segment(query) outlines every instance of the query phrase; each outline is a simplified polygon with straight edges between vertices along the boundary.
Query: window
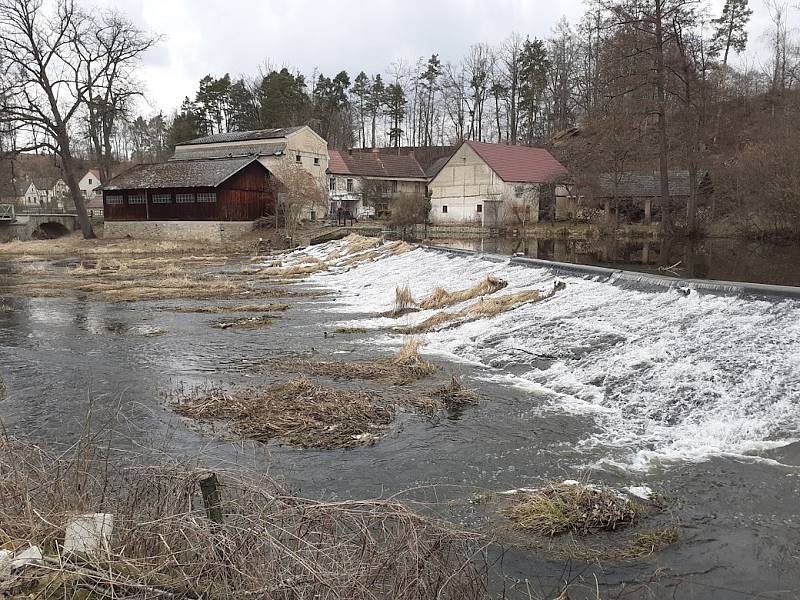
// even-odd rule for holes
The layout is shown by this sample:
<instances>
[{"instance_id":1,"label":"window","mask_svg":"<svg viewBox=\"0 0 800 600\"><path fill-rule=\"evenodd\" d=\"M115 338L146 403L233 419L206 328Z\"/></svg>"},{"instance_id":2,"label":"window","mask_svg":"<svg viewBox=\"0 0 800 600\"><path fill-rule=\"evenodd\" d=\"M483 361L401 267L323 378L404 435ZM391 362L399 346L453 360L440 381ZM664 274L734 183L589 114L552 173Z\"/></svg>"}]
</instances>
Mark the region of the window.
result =
<instances>
[{"instance_id":1,"label":"window","mask_svg":"<svg viewBox=\"0 0 800 600\"><path fill-rule=\"evenodd\" d=\"M200 203L213 203L217 202L217 197L216 192L209 192L207 193L197 193L196 197L196 201Z\"/></svg>"},{"instance_id":2,"label":"window","mask_svg":"<svg viewBox=\"0 0 800 600\"><path fill-rule=\"evenodd\" d=\"M331 177L329 181L329 187L330 191L336 191L336 179L335 177Z\"/></svg>"},{"instance_id":3,"label":"window","mask_svg":"<svg viewBox=\"0 0 800 600\"><path fill-rule=\"evenodd\" d=\"M172 199L170 194L154 194L152 197L153 204L166 204L171 203Z\"/></svg>"},{"instance_id":4,"label":"window","mask_svg":"<svg viewBox=\"0 0 800 600\"><path fill-rule=\"evenodd\" d=\"M146 196L143 194L133 194L128 196L128 205L137 205L146 204Z\"/></svg>"},{"instance_id":5,"label":"window","mask_svg":"<svg viewBox=\"0 0 800 600\"><path fill-rule=\"evenodd\" d=\"M300 154L297 154L295 157L296 163L300 164L302 162L302 158Z\"/></svg>"},{"instance_id":6,"label":"window","mask_svg":"<svg viewBox=\"0 0 800 600\"><path fill-rule=\"evenodd\" d=\"M520 185L516 185L514 189L515 194L516 198L521 198L524 192L524 186Z\"/></svg>"},{"instance_id":7,"label":"window","mask_svg":"<svg viewBox=\"0 0 800 600\"><path fill-rule=\"evenodd\" d=\"M320 159L315 157L314 160L314 165L317 165L317 167L320 163Z\"/></svg>"},{"instance_id":8,"label":"window","mask_svg":"<svg viewBox=\"0 0 800 600\"><path fill-rule=\"evenodd\" d=\"M92 185L93 181L92 178L89 178L88 180L88 184L91 185Z\"/></svg>"},{"instance_id":9,"label":"window","mask_svg":"<svg viewBox=\"0 0 800 600\"><path fill-rule=\"evenodd\" d=\"M195 203L195 194L191 193L181 193L176 195L176 203Z\"/></svg>"},{"instance_id":10,"label":"window","mask_svg":"<svg viewBox=\"0 0 800 600\"><path fill-rule=\"evenodd\" d=\"M419 182L415 182L414 187L414 192L418 194L421 190L421 185Z\"/></svg>"},{"instance_id":11,"label":"window","mask_svg":"<svg viewBox=\"0 0 800 600\"><path fill-rule=\"evenodd\" d=\"M447 205L443 205L442 208L442 213L445 213L445 215L448 211L448 207Z\"/></svg>"},{"instance_id":12,"label":"window","mask_svg":"<svg viewBox=\"0 0 800 600\"><path fill-rule=\"evenodd\" d=\"M347 192L352 192L353 190L353 179L347 179L346 184Z\"/></svg>"},{"instance_id":13,"label":"window","mask_svg":"<svg viewBox=\"0 0 800 600\"><path fill-rule=\"evenodd\" d=\"M398 182L396 181L392 181L391 184L391 192L393 193L397 193L398 189Z\"/></svg>"},{"instance_id":14,"label":"window","mask_svg":"<svg viewBox=\"0 0 800 600\"><path fill-rule=\"evenodd\" d=\"M477 213L482 213L482 204L478 204L477 207Z\"/></svg>"},{"instance_id":15,"label":"window","mask_svg":"<svg viewBox=\"0 0 800 600\"><path fill-rule=\"evenodd\" d=\"M124 200L122 195L108 195L106 198L106 204L111 205L120 205L124 204Z\"/></svg>"}]
</instances>

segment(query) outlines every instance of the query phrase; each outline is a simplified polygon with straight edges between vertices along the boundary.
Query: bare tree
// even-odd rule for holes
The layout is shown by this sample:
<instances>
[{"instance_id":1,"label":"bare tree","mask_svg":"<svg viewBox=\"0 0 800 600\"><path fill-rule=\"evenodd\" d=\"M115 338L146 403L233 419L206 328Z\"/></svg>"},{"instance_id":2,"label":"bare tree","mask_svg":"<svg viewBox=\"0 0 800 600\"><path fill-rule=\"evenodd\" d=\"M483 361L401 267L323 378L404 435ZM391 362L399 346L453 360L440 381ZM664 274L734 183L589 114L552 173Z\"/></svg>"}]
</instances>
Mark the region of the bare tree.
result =
<instances>
[{"instance_id":1,"label":"bare tree","mask_svg":"<svg viewBox=\"0 0 800 600\"><path fill-rule=\"evenodd\" d=\"M141 95L141 86L134 79L133 72L139 57L154 45L157 38L144 34L118 13L110 12L100 17L96 22L93 42L97 49L97 53L86 53L84 57L85 80L95 82L87 97L88 128L91 150L99 165L101 183L111 180L114 152L112 144L117 122L125 118L131 101L135 97Z\"/></svg>"},{"instance_id":2,"label":"bare tree","mask_svg":"<svg viewBox=\"0 0 800 600\"><path fill-rule=\"evenodd\" d=\"M73 0L57 0L52 4L39 0L0 0L0 60L6 67L0 75L3 89L8 92L2 99L0 118L18 132L32 132L22 150L47 149L59 156L84 237L93 238L94 234L78 184L79 179L78 164L74 155L72 140L79 118L100 83L108 77L111 70L124 68L122 63L108 59L108 38L103 44L98 40L97 25L90 16L81 12ZM124 67L131 56L123 52Z\"/></svg>"},{"instance_id":3,"label":"bare tree","mask_svg":"<svg viewBox=\"0 0 800 600\"><path fill-rule=\"evenodd\" d=\"M276 230L282 221L286 237L291 240L294 236L297 228L302 219L310 217L312 213L325 211L328 196L319 181L303 168L291 163L286 163L276 168L273 173L274 177L272 180L277 197L276 223Z\"/></svg>"}]
</instances>

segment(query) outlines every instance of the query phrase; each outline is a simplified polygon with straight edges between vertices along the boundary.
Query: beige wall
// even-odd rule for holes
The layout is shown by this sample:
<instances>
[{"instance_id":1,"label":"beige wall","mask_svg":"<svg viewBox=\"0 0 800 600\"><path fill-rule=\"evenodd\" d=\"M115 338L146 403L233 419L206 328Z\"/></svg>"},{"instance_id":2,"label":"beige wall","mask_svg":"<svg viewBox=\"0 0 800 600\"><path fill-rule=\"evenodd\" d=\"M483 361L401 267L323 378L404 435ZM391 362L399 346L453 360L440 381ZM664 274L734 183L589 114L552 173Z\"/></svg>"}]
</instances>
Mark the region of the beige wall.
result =
<instances>
[{"instance_id":1,"label":"beige wall","mask_svg":"<svg viewBox=\"0 0 800 600\"><path fill-rule=\"evenodd\" d=\"M103 238L120 238L128 236L135 239L170 240L201 240L219 243L229 241L252 231L254 222L184 221L106 221L104 225Z\"/></svg>"},{"instance_id":2,"label":"beige wall","mask_svg":"<svg viewBox=\"0 0 800 600\"><path fill-rule=\"evenodd\" d=\"M429 185L431 196L431 221L435 224L454 224L473 223L488 226L508 225L520 222L514 213L513 206L524 203L530 205L529 223L538 221L539 199L538 184L521 184L504 182L467 144L463 144Z\"/></svg>"}]
</instances>

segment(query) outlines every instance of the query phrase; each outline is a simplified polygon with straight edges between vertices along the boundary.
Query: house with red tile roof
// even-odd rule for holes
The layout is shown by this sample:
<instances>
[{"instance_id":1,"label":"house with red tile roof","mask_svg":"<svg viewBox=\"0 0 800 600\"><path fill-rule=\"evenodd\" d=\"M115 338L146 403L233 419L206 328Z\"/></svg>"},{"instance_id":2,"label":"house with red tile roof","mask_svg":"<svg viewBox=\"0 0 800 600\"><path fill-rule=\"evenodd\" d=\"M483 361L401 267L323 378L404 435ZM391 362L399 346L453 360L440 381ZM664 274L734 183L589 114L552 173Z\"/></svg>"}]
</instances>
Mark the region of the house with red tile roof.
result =
<instances>
[{"instance_id":1,"label":"house with red tile roof","mask_svg":"<svg viewBox=\"0 0 800 600\"><path fill-rule=\"evenodd\" d=\"M432 205L430 219L435 224L472 224L492 227L522 225L553 217L558 196L567 194L568 171L546 149L521 146L465 141L438 171L429 184Z\"/></svg>"},{"instance_id":2,"label":"house with red tile roof","mask_svg":"<svg viewBox=\"0 0 800 600\"><path fill-rule=\"evenodd\" d=\"M386 152L342 151L331 150L327 173L331 215L336 215L340 209L358 217L375 215L382 216L389 216L395 203L405 198L423 199L426 192L427 177L425 171L413 155L407 154L394 155Z\"/></svg>"}]
</instances>

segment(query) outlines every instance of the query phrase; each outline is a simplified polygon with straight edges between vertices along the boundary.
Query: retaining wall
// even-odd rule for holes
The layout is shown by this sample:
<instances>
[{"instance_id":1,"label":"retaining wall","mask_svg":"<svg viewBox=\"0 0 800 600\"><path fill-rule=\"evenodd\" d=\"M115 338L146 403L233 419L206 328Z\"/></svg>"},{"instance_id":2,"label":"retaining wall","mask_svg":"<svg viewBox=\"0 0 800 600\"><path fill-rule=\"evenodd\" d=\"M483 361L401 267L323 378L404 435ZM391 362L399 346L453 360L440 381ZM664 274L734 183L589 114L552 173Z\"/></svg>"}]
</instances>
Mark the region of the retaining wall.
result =
<instances>
[{"instance_id":1,"label":"retaining wall","mask_svg":"<svg viewBox=\"0 0 800 600\"><path fill-rule=\"evenodd\" d=\"M201 240L219 243L231 241L253 230L253 221L242 222L212 221L105 221L103 238L115 238L130 237L136 239L171 240Z\"/></svg>"}]
</instances>

